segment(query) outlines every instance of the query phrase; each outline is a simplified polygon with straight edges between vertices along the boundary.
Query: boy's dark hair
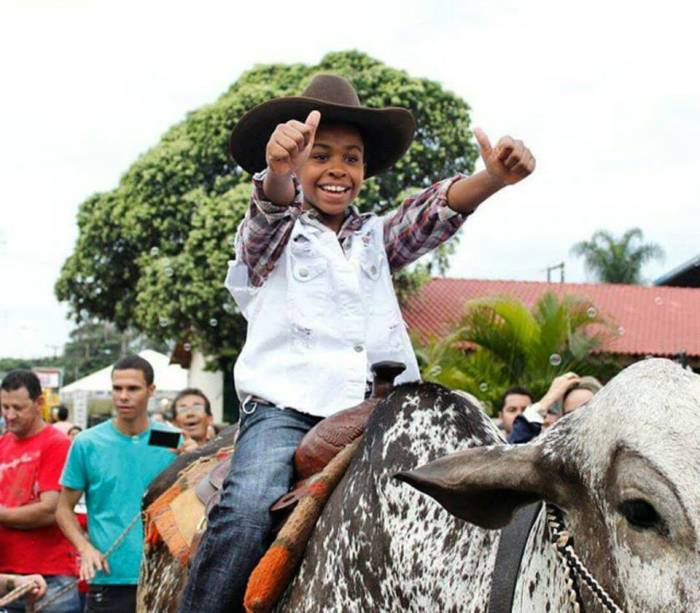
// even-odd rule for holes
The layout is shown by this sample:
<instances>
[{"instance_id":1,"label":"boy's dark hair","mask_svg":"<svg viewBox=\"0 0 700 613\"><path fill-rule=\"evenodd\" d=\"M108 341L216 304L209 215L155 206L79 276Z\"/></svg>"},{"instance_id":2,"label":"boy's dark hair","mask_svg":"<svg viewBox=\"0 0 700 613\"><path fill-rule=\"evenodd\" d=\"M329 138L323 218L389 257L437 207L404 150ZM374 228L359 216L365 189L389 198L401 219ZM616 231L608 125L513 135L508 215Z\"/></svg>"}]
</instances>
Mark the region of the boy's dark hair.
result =
<instances>
[{"instance_id":1,"label":"boy's dark hair","mask_svg":"<svg viewBox=\"0 0 700 613\"><path fill-rule=\"evenodd\" d=\"M508 395L515 394L524 395L529 397L531 402L535 402L533 396L529 389L521 386L512 386L505 391L502 397L500 407L501 412L505 405L506 399Z\"/></svg>"},{"instance_id":2,"label":"boy's dark hair","mask_svg":"<svg viewBox=\"0 0 700 613\"><path fill-rule=\"evenodd\" d=\"M57 419L60 421L66 421L68 418L69 413L68 408L63 405L58 405L54 407L53 407L57 412Z\"/></svg>"},{"instance_id":3,"label":"boy's dark hair","mask_svg":"<svg viewBox=\"0 0 700 613\"><path fill-rule=\"evenodd\" d=\"M25 387L31 400L35 401L42 394L42 390L40 381L36 374L30 370L24 369L16 369L7 373L3 379L0 388L6 392L15 391Z\"/></svg>"},{"instance_id":4,"label":"boy's dark hair","mask_svg":"<svg viewBox=\"0 0 700 613\"><path fill-rule=\"evenodd\" d=\"M119 359L113 366L111 375L113 375L116 370L127 370L131 369L136 370L140 370L143 374L146 384L149 385L153 384L154 378L154 372L150 363L143 358L137 355L130 355Z\"/></svg>"},{"instance_id":5,"label":"boy's dark hair","mask_svg":"<svg viewBox=\"0 0 700 613\"><path fill-rule=\"evenodd\" d=\"M173 418L177 415L176 406L178 401L185 396L192 395L200 397L204 400L205 411L207 415L212 416L209 399L204 393L204 392L197 388L185 388L177 394L172 403L172 412Z\"/></svg>"}]
</instances>

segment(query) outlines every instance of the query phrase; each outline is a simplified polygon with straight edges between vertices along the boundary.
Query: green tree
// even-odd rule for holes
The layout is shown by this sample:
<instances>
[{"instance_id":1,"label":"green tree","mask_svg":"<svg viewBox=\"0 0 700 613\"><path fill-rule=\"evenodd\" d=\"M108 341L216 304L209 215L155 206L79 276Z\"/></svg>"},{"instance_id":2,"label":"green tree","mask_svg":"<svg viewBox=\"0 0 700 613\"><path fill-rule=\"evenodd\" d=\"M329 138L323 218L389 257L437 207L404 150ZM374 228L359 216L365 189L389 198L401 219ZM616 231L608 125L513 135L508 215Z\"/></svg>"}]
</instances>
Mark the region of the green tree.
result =
<instances>
[{"instance_id":1,"label":"green tree","mask_svg":"<svg viewBox=\"0 0 700 613\"><path fill-rule=\"evenodd\" d=\"M412 109L418 124L416 139L406 156L390 171L367 181L358 202L360 210L381 213L396 205L397 196L409 188L420 188L453 174L472 171L478 153L469 133L469 106L435 82L414 77L389 67L359 51L328 53L318 65L258 65L241 76L217 101L188 114L185 120L169 129L159 143L132 164L113 191L93 195L80 206L78 217L79 234L75 250L65 262L55 288L58 299L67 301L77 322L94 318L115 323L121 330L132 326L153 338L188 341L219 359L220 367L230 363L242 345L244 324L222 285L237 226L246 209L250 191L250 177L227 159L227 138L234 124L249 108L271 98L299 93L316 72L334 72L350 78L364 104L375 107L399 105ZM402 284L409 292L416 280L402 279Z\"/></svg>"},{"instance_id":2,"label":"green tree","mask_svg":"<svg viewBox=\"0 0 700 613\"><path fill-rule=\"evenodd\" d=\"M594 233L590 240L576 243L571 250L572 255L584 257L586 270L594 275L596 279L604 283L637 284L642 284L641 269L644 263L654 259L662 259L664 255L663 249L655 243L643 243L643 231L637 227L626 231L619 240L606 230L600 230Z\"/></svg>"},{"instance_id":3,"label":"green tree","mask_svg":"<svg viewBox=\"0 0 700 613\"><path fill-rule=\"evenodd\" d=\"M486 297L467 302L465 315L451 335L441 340L434 339L418 347L417 353L424 379L441 383L455 389L461 389L477 396L493 410L497 409L499 400L505 390L512 385L525 385L539 398L545 393L554 377L569 371L574 371L581 375L591 374L607 380L611 366L605 359L593 354L602 346L610 332L610 325L589 300L568 294L560 299L553 293L548 292L543 295L530 310L520 301L510 297Z\"/></svg>"}]
</instances>

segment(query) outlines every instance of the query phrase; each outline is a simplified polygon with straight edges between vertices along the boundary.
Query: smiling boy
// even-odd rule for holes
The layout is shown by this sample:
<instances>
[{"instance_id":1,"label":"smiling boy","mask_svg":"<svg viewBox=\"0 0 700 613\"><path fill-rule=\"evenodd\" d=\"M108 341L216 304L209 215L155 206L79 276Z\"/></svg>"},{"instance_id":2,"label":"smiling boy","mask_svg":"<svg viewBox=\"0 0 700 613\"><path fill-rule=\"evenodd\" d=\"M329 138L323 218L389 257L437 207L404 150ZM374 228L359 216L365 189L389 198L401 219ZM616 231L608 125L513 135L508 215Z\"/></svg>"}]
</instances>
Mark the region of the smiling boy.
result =
<instances>
[{"instance_id":1,"label":"smiling boy","mask_svg":"<svg viewBox=\"0 0 700 613\"><path fill-rule=\"evenodd\" d=\"M396 382L420 380L418 367L393 288L391 274L448 240L482 201L500 189L521 180L534 170L534 157L521 142L505 137L493 149L483 131L476 132L486 169L470 177L456 176L431 186L384 217L359 213L353 203L366 179L391 167L409 148L416 128L411 112L402 108L373 109L362 106L350 82L335 75L318 75L300 97L275 98L252 109L236 124L231 137L231 153L238 164L255 176L251 205L238 231L235 259L225 282L248 323L247 340L236 363L234 377L242 408L238 439L219 505L209 514L207 530L195 558L179 611L212 611L241 610L247 578L266 548L272 521L268 508L293 484L293 453L306 432L321 419L364 400L372 364L386 359L405 363L406 369Z\"/></svg>"}]
</instances>

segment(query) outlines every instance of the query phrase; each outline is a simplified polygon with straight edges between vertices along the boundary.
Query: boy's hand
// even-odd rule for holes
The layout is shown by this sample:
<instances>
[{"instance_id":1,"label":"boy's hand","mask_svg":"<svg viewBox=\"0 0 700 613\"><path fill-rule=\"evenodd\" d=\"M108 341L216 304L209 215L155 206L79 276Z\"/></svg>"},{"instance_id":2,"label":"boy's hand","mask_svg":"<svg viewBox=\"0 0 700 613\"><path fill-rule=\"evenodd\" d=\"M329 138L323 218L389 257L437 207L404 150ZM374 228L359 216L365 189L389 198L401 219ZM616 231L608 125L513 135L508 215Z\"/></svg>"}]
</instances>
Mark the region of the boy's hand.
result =
<instances>
[{"instance_id":1,"label":"boy's hand","mask_svg":"<svg viewBox=\"0 0 700 613\"><path fill-rule=\"evenodd\" d=\"M489 175L503 186L515 184L533 172L535 168L535 158L522 141L515 140L508 136L501 138L493 148L488 137L482 129L476 128L474 133L480 148L481 155Z\"/></svg>"},{"instance_id":2,"label":"boy's hand","mask_svg":"<svg viewBox=\"0 0 700 613\"><path fill-rule=\"evenodd\" d=\"M288 176L297 171L308 158L313 144L316 131L320 122L321 116L319 111L315 110L310 112L304 123L296 120L291 120L277 126L266 145L266 158L267 166L273 174L282 177Z\"/></svg>"}]
</instances>

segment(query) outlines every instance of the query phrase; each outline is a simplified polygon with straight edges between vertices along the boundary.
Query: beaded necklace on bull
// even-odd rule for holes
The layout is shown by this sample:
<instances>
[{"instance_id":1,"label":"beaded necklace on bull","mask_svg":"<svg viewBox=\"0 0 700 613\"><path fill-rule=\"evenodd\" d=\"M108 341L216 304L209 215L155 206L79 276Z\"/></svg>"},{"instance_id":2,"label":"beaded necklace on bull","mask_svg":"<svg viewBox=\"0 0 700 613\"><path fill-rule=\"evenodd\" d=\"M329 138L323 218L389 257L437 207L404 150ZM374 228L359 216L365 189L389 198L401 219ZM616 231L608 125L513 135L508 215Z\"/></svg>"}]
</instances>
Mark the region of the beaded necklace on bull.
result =
<instances>
[{"instance_id":1,"label":"beaded necklace on bull","mask_svg":"<svg viewBox=\"0 0 700 613\"><path fill-rule=\"evenodd\" d=\"M579 588L576 579L576 575L587 585L597 600L605 610L614 613L623 613L623 609L616 604L612 598L597 581L579 558L574 549L573 538L564 525L562 513L558 508L550 504L545 504L546 522L552 542L565 565L565 579L569 595L569 600L575 613L580 613L584 610Z\"/></svg>"}]
</instances>

